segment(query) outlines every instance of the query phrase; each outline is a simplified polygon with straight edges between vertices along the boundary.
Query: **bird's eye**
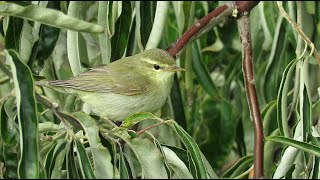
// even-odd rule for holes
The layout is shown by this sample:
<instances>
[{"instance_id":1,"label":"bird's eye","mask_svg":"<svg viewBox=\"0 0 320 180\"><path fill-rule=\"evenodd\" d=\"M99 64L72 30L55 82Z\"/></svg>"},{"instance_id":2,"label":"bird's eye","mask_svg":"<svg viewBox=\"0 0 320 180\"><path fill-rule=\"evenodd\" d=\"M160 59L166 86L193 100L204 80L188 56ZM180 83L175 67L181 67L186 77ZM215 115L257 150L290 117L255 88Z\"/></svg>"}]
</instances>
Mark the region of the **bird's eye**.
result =
<instances>
[{"instance_id":1,"label":"bird's eye","mask_svg":"<svg viewBox=\"0 0 320 180\"><path fill-rule=\"evenodd\" d=\"M156 64L153 66L155 70L159 70L160 68L160 66Z\"/></svg>"}]
</instances>

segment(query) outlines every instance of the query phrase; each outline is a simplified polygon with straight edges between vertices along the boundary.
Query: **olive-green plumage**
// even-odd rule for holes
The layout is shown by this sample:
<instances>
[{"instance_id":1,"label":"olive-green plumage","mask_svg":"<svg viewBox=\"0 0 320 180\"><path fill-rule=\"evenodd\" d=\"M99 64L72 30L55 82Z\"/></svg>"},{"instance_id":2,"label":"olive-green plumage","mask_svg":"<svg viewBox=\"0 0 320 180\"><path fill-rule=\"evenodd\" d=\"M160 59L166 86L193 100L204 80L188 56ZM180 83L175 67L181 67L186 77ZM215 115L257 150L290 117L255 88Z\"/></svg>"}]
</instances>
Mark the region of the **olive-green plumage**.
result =
<instances>
[{"instance_id":1,"label":"olive-green plumage","mask_svg":"<svg viewBox=\"0 0 320 180\"><path fill-rule=\"evenodd\" d=\"M170 56L168 52L161 49L151 49L132 56L121 59L107 65L94 68L89 71L67 80L57 80L39 84L56 89L60 91L75 94L77 95L92 108L92 113L108 118L115 121L122 121L131 114L144 111L149 112L156 112L163 106L170 92L174 73L183 69L176 66L174 59Z\"/></svg>"}]
</instances>

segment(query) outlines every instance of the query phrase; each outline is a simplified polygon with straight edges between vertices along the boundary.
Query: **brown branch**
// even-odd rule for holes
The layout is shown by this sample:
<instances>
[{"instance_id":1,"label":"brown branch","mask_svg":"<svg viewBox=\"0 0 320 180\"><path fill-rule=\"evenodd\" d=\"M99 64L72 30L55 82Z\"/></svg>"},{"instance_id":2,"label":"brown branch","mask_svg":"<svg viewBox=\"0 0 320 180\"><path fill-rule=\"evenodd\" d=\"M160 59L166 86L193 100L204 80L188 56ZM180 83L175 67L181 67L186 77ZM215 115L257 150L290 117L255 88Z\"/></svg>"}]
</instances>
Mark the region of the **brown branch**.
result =
<instances>
[{"instance_id":1,"label":"brown branch","mask_svg":"<svg viewBox=\"0 0 320 180\"><path fill-rule=\"evenodd\" d=\"M240 39L242 46L242 65L244 76L246 91L250 112L251 117L253 121L254 129L254 178L263 178L263 148L264 144L263 139L264 139L263 132L263 128L261 118L256 90L254 80L254 75L252 67L252 51L251 38L249 18L246 14L237 20L238 30L239 28Z\"/></svg>"},{"instance_id":2,"label":"brown branch","mask_svg":"<svg viewBox=\"0 0 320 180\"><path fill-rule=\"evenodd\" d=\"M170 46L167 50L173 58L177 59L179 55L182 51L189 43L198 38L204 33L209 30L213 28L215 26L220 22L228 19L231 17L237 17L238 13L242 14L245 12L250 12L252 8L253 8L260 2L258 1L239 1L233 2L231 1L217 8L201 19L187 30L175 43Z\"/></svg>"}]
</instances>

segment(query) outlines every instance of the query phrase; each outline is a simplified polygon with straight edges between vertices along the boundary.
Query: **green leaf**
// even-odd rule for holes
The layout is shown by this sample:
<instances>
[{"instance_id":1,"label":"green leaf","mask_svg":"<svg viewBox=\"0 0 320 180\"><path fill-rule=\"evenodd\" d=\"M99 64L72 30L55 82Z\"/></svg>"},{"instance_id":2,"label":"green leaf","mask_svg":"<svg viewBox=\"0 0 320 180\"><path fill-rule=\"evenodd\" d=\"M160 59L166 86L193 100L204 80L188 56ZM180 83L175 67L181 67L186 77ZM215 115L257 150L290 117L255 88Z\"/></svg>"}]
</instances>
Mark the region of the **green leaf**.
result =
<instances>
[{"instance_id":1,"label":"green leaf","mask_svg":"<svg viewBox=\"0 0 320 180\"><path fill-rule=\"evenodd\" d=\"M132 115L125 119L121 125L121 127L126 128L128 128L142 121L149 119L157 119L159 118L155 116L151 113L147 112L139 112L137 113L136 113Z\"/></svg>"},{"instance_id":2,"label":"green leaf","mask_svg":"<svg viewBox=\"0 0 320 180\"><path fill-rule=\"evenodd\" d=\"M316 156L320 157L320 148L312 144L310 144L303 142L287 138L280 136L270 136L265 138L267 139L265 140L272 141L273 141L285 144L286 145L288 145L312 154Z\"/></svg>"},{"instance_id":3,"label":"green leaf","mask_svg":"<svg viewBox=\"0 0 320 180\"><path fill-rule=\"evenodd\" d=\"M171 92L170 96L173 110L174 112L174 118L179 125L186 129L186 123L185 110L183 101L181 93L181 89L183 89L180 87L179 80L177 74L175 74Z\"/></svg>"},{"instance_id":4,"label":"green leaf","mask_svg":"<svg viewBox=\"0 0 320 180\"><path fill-rule=\"evenodd\" d=\"M59 36L60 30L61 29L57 28L43 24L40 25L39 36L39 40L35 42L32 48L32 51L31 56L28 62L28 66L32 67L33 71L37 74L39 73L43 66L44 61L50 56L55 46ZM51 1L50 3L49 1L47 7L58 10L60 9L60 3L56 1Z\"/></svg>"},{"instance_id":5,"label":"green leaf","mask_svg":"<svg viewBox=\"0 0 320 180\"><path fill-rule=\"evenodd\" d=\"M151 179L155 178L160 179L168 179L168 175L166 171L163 156L162 157L160 150L156 147L157 146L148 139L142 139L139 137L132 139L130 138L128 134L124 133L126 132L122 130L121 135L119 131L116 135L120 137L126 142L126 146L129 146L132 150L136 156L141 166L142 170L142 178L146 178Z\"/></svg>"},{"instance_id":6,"label":"green leaf","mask_svg":"<svg viewBox=\"0 0 320 180\"><path fill-rule=\"evenodd\" d=\"M197 44L198 43L193 43L192 46L193 52L192 67L195 74L200 84L207 93L213 98L220 96L217 88L213 82L211 78L208 70L205 64L202 60L199 47Z\"/></svg>"},{"instance_id":7,"label":"green leaf","mask_svg":"<svg viewBox=\"0 0 320 180\"><path fill-rule=\"evenodd\" d=\"M67 40L68 58L71 69L74 76L76 76L80 74L82 70L80 56L78 36L79 36L79 32L71 30L68 30L67 33ZM68 15L74 17L78 18L80 15L80 14L79 10L82 2L78 1L71 1L68 8Z\"/></svg>"},{"instance_id":8,"label":"green leaf","mask_svg":"<svg viewBox=\"0 0 320 180\"><path fill-rule=\"evenodd\" d=\"M12 115L7 114L6 110L6 107L11 109L12 110L14 104L15 98L13 97L4 102L1 102L1 99L0 102L0 134L3 141L7 146L13 146L17 144L18 136L17 138L18 132L16 128L14 120L16 118Z\"/></svg>"},{"instance_id":9,"label":"green leaf","mask_svg":"<svg viewBox=\"0 0 320 180\"><path fill-rule=\"evenodd\" d=\"M58 140L57 144L54 149L51 160L49 168L47 168L47 176L51 178L52 179L61 179L62 164L63 164L66 152L66 146L67 142L63 140Z\"/></svg>"},{"instance_id":10,"label":"green leaf","mask_svg":"<svg viewBox=\"0 0 320 180\"><path fill-rule=\"evenodd\" d=\"M59 11L47 8L41 7L37 5L33 5L25 6L25 7L12 3L2 1L1 3L0 1L0 13L7 15L18 17L30 20L35 21L51 26L60 28L64 28L76 31L86 32L93 33L103 33L105 29L102 26L84 21L74 18L63 13Z\"/></svg>"},{"instance_id":11,"label":"green leaf","mask_svg":"<svg viewBox=\"0 0 320 180\"><path fill-rule=\"evenodd\" d=\"M66 162L67 171L67 175L68 179L79 179L79 177L77 169L75 164L74 153L74 142L73 140L67 144Z\"/></svg>"},{"instance_id":12,"label":"green leaf","mask_svg":"<svg viewBox=\"0 0 320 180\"><path fill-rule=\"evenodd\" d=\"M162 148L165 156L165 160L168 165L173 171L180 179L193 179L193 177L189 171L187 167L179 157L170 149L164 146Z\"/></svg>"},{"instance_id":13,"label":"green leaf","mask_svg":"<svg viewBox=\"0 0 320 180\"><path fill-rule=\"evenodd\" d=\"M99 128L96 123L94 119L82 112L77 112L73 114L81 123L84 128L90 144L90 149L92 154L95 172L95 177L98 178L106 178L108 179L113 178L114 174L113 173L113 166L111 163L111 156L109 150L101 144L101 141L99 137Z\"/></svg>"},{"instance_id":14,"label":"green leaf","mask_svg":"<svg viewBox=\"0 0 320 180\"><path fill-rule=\"evenodd\" d=\"M128 168L131 169L129 168L131 167L127 167L127 165L124 155L122 151L120 151L119 154L120 158L119 156L119 165L120 179L130 179L130 174L129 176ZM132 180L132 177L131 178Z\"/></svg>"},{"instance_id":15,"label":"green leaf","mask_svg":"<svg viewBox=\"0 0 320 180\"><path fill-rule=\"evenodd\" d=\"M75 141L77 149L78 160L80 167L82 175L83 178L88 179L94 179L95 177L92 165L91 164L87 153L82 143L78 140Z\"/></svg>"},{"instance_id":16,"label":"green leaf","mask_svg":"<svg viewBox=\"0 0 320 180\"><path fill-rule=\"evenodd\" d=\"M163 32L167 18L168 11L169 7L169 2L167 1L158 1L157 4L156 12L152 29L147 43L145 47L146 50L158 47L158 43L159 44L163 34Z\"/></svg>"},{"instance_id":17,"label":"green leaf","mask_svg":"<svg viewBox=\"0 0 320 180\"><path fill-rule=\"evenodd\" d=\"M7 59L10 63L14 81L15 87L17 105L18 119L19 123L20 139L21 157L19 162L19 166L18 170L20 178L39 178L39 147L38 118L36 112L37 112L35 98L33 79L29 68L19 59L18 55L15 51L9 50L10 51L5 51Z\"/></svg>"},{"instance_id":18,"label":"green leaf","mask_svg":"<svg viewBox=\"0 0 320 180\"><path fill-rule=\"evenodd\" d=\"M23 24L23 20L19 18L11 17L7 17L9 18L9 22L8 27L6 31L5 38L5 45L6 49L13 49L17 51L19 51L19 45ZM1 6L1 1L0 3L0 8Z\"/></svg>"},{"instance_id":19,"label":"green leaf","mask_svg":"<svg viewBox=\"0 0 320 180\"><path fill-rule=\"evenodd\" d=\"M33 28L29 23L27 20L24 20L22 29L20 41L20 45L19 54L21 59L24 63L28 63L29 60L31 55L32 49L33 44L36 37L34 37L32 32Z\"/></svg>"},{"instance_id":20,"label":"green leaf","mask_svg":"<svg viewBox=\"0 0 320 180\"><path fill-rule=\"evenodd\" d=\"M192 137L182 128L176 123L174 122L173 124L174 128L178 134L183 143L186 147L188 151L191 155L191 157L195 164L197 173L196 176L197 178L201 178L202 179L207 178L207 172L203 161L201 156L201 152L198 146Z\"/></svg>"},{"instance_id":21,"label":"green leaf","mask_svg":"<svg viewBox=\"0 0 320 180\"><path fill-rule=\"evenodd\" d=\"M315 3L317 2L313 1L304 1L306 7L306 11L310 14L315 14L316 8L316 4Z\"/></svg>"},{"instance_id":22,"label":"green leaf","mask_svg":"<svg viewBox=\"0 0 320 180\"><path fill-rule=\"evenodd\" d=\"M128 43L131 21L132 23L132 14L131 3L127 1L123 1L125 2L122 2L122 12L120 16L117 20L115 26L115 33L113 37L111 39L111 48L112 46L111 55L111 62L112 62L119 59L124 55L125 49Z\"/></svg>"},{"instance_id":23,"label":"green leaf","mask_svg":"<svg viewBox=\"0 0 320 180\"><path fill-rule=\"evenodd\" d=\"M234 165L225 172L223 174L221 177L222 178L233 178L242 173L243 172L244 172L243 170L247 168L247 167L253 163L253 157L251 156L246 156L241 158L234 164Z\"/></svg>"},{"instance_id":24,"label":"green leaf","mask_svg":"<svg viewBox=\"0 0 320 180\"><path fill-rule=\"evenodd\" d=\"M278 80L279 76L278 72L283 72L278 70L277 69L279 63L281 62L277 61L280 59L281 53L285 46L286 38L287 33L286 35L285 27L283 22L283 18L282 16L278 16L277 23L274 36L273 39L272 47L268 61L267 67L265 68L265 72L262 80L263 88L263 94L265 94L266 101L268 102L275 99L276 91L280 88L276 87L278 86Z\"/></svg>"},{"instance_id":25,"label":"green leaf","mask_svg":"<svg viewBox=\"0 0 320 180\"><path fill-rule=\"evenodd\" d=\"M292 73L295 68L295 66L298 61L299 60L294 60L290 62L283 73L282 79L280 85L277 101L277 115L278 125L281 135L285 135L283 136L288 137L292 136L290 134L288 123L288 108L287 101L288 97L289 85L291 79Z\"/></svg>"},{"instance_id":26,"label":"green leaf","mask_svg":"<svg viewBox=\"0 0 320 180\"><path fill-rule=\"evenodd\" d=\"M140 9L137 9L137 11L140 11L141 21L141 25L137 27L140 28L141 36L141 42L143 47L145 47L147 43L147 41L150 35L152 29L153 19L154 19L156 2L154 1L141 1L140 4Z\"/></svg>"},{"instance_id":27,"label":"green leaf","mask_svg":"<svg viewBox=\"0 0 320 180\"><path fill-rule=\"evenodd\" d=\"M100 51L101 51L102 58L102 62L103 64L107 64L110 63L111 49L111 43L109 35L106 30L103 34L99 34ZM109 3L110 2L99 1L98 16L98 24L106 28L107 29L109 29L108 25Z\"/></svg>"},{"instance_id":28,"label":"green leaf","mask_svg":"<svg viewBox=\"0 0 320 180\"><path fill-rule=\"evenodd\" d=\"M4 146L1 149L1 157L3 154L3 157L5 165L6 171L5 170L5 175L7 179L18 179L17 168L18 170L18 160L19 162L18 156L17 149L16 147Z\"/></svg>"},{"instance_id":29,"label":"green leaf","mask_svg":"<svg viewBox=\"0 0 320 180\"><path fill-rule=\"evenodd\" d=\"M269 126L274 126L274 124L277 124L276 119L277 118L273 118L277 108L277 101L275 100L270 102L264 107L264 108L261 113L262 119L263 117L263 122L264 134L268 135L274 130Z\"/></svg>"}]
</instances>

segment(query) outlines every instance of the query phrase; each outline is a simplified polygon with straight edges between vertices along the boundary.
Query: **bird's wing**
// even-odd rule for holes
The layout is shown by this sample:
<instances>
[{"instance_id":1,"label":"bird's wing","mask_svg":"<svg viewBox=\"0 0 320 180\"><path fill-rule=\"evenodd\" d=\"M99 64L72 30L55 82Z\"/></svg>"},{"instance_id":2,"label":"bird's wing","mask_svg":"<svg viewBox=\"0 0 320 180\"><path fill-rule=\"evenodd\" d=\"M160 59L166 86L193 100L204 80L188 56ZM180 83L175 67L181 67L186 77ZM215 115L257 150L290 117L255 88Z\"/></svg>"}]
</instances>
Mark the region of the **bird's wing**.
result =
<instances>
[{"instance_id":1,"label":"bird's wing","mask_svg":"<svg viewBox=\"0 0 320 180\"><path fill-rule=\"evenodd\" d=\"M85 91L96 92L103 93L110 92L118 94L127 95L134 95L141 94L147 91L149 87L150 83L149 78L141 72L136 74L136 71L131 71L136 67L132 66L123 66L117 69L118 70L114 70L108 66L103 66L101 67L94 68L89 71L72 78L68 80L58 80L49 82L49 85L57 87L61 87Z\"/></svg>"}]
</instances>

